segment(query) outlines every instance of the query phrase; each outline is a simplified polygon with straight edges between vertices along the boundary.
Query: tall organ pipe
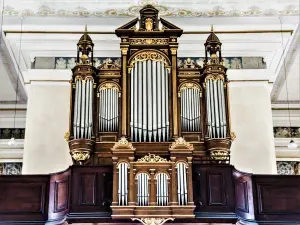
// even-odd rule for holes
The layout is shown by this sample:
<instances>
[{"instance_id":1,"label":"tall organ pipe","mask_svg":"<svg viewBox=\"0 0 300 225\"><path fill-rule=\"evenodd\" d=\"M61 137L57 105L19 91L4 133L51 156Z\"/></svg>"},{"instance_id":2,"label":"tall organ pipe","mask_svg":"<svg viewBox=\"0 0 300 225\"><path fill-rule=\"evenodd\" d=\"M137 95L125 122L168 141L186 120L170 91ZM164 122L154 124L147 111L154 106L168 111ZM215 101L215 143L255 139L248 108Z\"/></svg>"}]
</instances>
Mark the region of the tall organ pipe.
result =
<instances>
[{"instance_id":1,"label":"tall organ pipe","mask_svg":"<svg viewBox=\"0 0 300 225\"><path fill-rule=\"evenodd\" d=\"M184 162L179 162L176 167L177 169L177 185L178 201L179 205L186 205L187 203L187 177L186 172L187 174L187 168Z\"/></svg>"},{"instance_id":2,"label":"tall organ pipe","mask_svg":"<svg viewBox=\"0 0 300 225\"><path fill-rule=\"evenodd\" d=\"M168 85L168 72L165 66L165 64L159 61L148 60L146 61L139 61L135 63L131 71L131 95L130 93L131 101L130 126L131 136L132 142L147 142L168 141L169 137L169 128Z\"/></svg>"},{"instance_id":3,"label":"tall organ pipe","mask_svg":"<svg viewBox=\"0 0 300 225\"><path fill-rule=\"evenodd\" d=\"M74 139L84 138L85 139L91 139L92 135L93 120L92 116L93 108L93 80L88 78L86 80L78 79L76 79L75 84L75 97L74 102L75 100L73 111L74 109L73 128Z\"/></svg>"},{"instance_id":4,"label":"tall organ pipe","mask_svg":"<svg viewBox=\"0 0 300 225\"><path fill-rule=\"evenodd\" d=\"M207 111L207 118L208 134L209 138L213 138L218 139L226 138L226 129L227 125L226 118L226 108L224 90L224 84L223 80L219 79L215 80L209 79L206 82L206 89Z\"/></svg>"}]
</instances>

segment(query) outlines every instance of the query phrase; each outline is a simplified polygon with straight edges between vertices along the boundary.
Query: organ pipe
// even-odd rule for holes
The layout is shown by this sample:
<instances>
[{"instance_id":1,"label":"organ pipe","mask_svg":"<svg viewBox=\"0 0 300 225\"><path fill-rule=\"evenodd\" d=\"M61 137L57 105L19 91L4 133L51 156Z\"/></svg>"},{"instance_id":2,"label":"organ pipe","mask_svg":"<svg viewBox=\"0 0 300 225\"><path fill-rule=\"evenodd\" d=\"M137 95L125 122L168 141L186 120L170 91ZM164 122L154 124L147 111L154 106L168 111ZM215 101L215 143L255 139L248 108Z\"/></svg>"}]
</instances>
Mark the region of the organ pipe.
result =
<instances>
[{"instance_id":1,"label":"organ pipe","mask_svg":"<svg viewBox=\"0 0 300 225\"><path fill-rule=\"evenodd\" d=\"M99 96L99 131L102 132L117 132L119 127L118 128L119 118L119 87L113 83L106 83L101 86L100 85Z\"/></svg>"},{"instance_id":2,"label":"organ pipe","mask_svg":"<svg viewBox=\"0 0 300 225\"><path fill-rule=\"evenodd\" d=\"M119 205L122 206L128 205L128 164L124 162L125 163L120 163L118 167L119 171L119 176L118 193Z\"/></svg>"},{"instance_id":3,"label":"organ pipe","mask_svg":"<svg viewBox=\"0 0 300 225\"><path fill-rule=\"evenodd\" d=\"M134 142L165 142L169 140L169 101L168 97L169 93L168 84L168 71L166 68L164 63L160 61L149 60L135 62L130 74L131 90L131 105L130 122L131 140Z\"/></svg>"},{"instance_id":4,"label":"organ pipe","mask_svg":"<svg viewBox=\"0 0 300 225\"><path fill-rule=\"evenodd\" d=\"M81 139L79 138L87 139L91 139L92 135L93 120L92 116L93 98L93 79L89 78L84 79L78 78L75 82L75 96L74 109L73 127L74 139Z\"/></svg>"},{"instance_id":5,"label":"organ pipe","mask_svg":"<svg viewBox=\"0 0 300 225\"><path fill-rule=\"evenodd\" d=\"M137 177L137 189L138 189L137 193L137 197L138 201L137 201L139 206L148 206L149 204L149 175L145 173L139 173Z\"/></svg>"},{"instance_id":6,"label":"organ pipe","mask_svg":"<svg viewBox=\"0 0 300 225\"><path fill-rule=\"evenodd\" d=\"M199 132L200 130L201 119L200 114L201 109L200 108L200 97L201 95L199 86L194 85L196 84L190 83L185 83L181 88L180 92L181 114L181 127L182 131L187 132Z\"/></svg>"},{"instance_id":7,"label":"organ pipe","mask_svg":"<svg viewBox=\"0 0 300 225\"><path fill-rule=\"evenodd\" d=\"M221 79L217 79L215 80L211 79L207 79L206 84L206 91L207 113L207 118L208 134L209 138L219 139L223 139L226 138L227 129L226 114L225 96L224 91L224 81Z\"/></svg>"},{"instance_id":8,"label":"organ pipe","mask_svg":"<svg viewBox=\"0 0 300 225\"><path fill-rule=\"evenodd\" d=\"M188 200L187 195L187 177L186 172L187 174L187 168L185 163L181 162L179 162L176 167L177 171L177 187L178 201L179 205L187 205Z\"/></svg>"},{"instance_id":9,"label":"organ pipe","mask_svg":"<svg viewBox=\"0 0 300 225\"><path fill-rule=\"evenodd\" d=\"M167 206L168 204L168 178L166 174L162 173L160 173L159 175L158 173L156 180L157 178L157 194L156 192L157 204L159 206Z\"/></svg>"}]
</instances>

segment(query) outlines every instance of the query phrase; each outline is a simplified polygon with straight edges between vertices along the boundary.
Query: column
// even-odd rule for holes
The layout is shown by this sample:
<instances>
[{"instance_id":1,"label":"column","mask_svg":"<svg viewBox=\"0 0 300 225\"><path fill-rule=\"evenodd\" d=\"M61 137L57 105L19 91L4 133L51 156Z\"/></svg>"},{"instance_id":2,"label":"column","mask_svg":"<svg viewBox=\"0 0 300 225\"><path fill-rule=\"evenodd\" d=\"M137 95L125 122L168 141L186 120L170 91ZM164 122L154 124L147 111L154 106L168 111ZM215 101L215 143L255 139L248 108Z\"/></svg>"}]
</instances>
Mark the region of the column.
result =
<instances>
[{"instance_id":1,"label":"column","mask_svg":"<svg viewBox=\"0 0 300 225\"><path fill-rule=\"evenodd\" d=\"M150 206L155 206L156 204L156 192L155 177L155 169L150 169Z\"/></svg>"},{"instance_id":2,"label":"column","mask_svg":"<svg viewBox=\"0 0 300 225\"><path fill-rule=\"evenodd\" d=\"M122 107L121 118L121 136L127 137L128 136L127 129L127 55L128 47L121 47L122 57L122 79L121 83L122 83L121 97L122 103L121 102Z\"/></svg>"},{"instance_id":3,"label":"column","mask_svg":"<svg viewBox=\"0 0 300 225\"><path fill-rule=\"evenodd\" d=\"M177 81L177 48L171 48L172 60L172 66L171 70L172 72L171 76L172 80L172 103L173 109L172 107L173 125L173 137L174 139L178 137L178 119L179 121L178 114L178 106Z\"/></svg>"},{"instance_id":4,"label":"column","mask_svg":"<svg viewBox=\"0 0 300 225\"><path fill-rule=\"evenodd\" d=\"M235 81L229 83L229 98L231 125L231 131L235 133L236 137L232 144L231 151L231 162L235 167L237 169L246 172L261 174L276 174L276 157L274 144L273 131L272 115L270 93L269 85L267 81Z\"/></svg>"},{"instance_id":5,"label":"column","mask_svg":"<svg viewBox=\"0 0 300 225\"><path fill-rule=\"evenodd\" d=\"M170 158L172 162L172 167L171 182L172 186L171 184L172 192L171 192L172 194L172 202L171 200L170 205L178 205L177 187L177 183L176 170L175 163L176 157L170 157Z\"/></svg>"},{"instance_id":6,"label":"column","mask_svg":"<svg viewBox=\"0 0 300 225\"><path fill-rule=\"evenodd\" d=\"M113 163L113 194L112 205L114 206L118 205L118 177L119 177L118 173L117 162L118 158L116 157L112 157Z\"/></svg>"},{"instance_id":7,"label":"column","mask_svg":"<svg viewBox=\"0 0 300 225\"><path fill-rule=\"evenodd\" d=\"M43 174L54 173L65 170L73 163L69 151L68 143L64 138L65 133L69 130L70 97L70 82L67 80L43 81L29 81L26 86L28 97L25 139L23 161L23 174ZM32 74L39 73L40 77L44 77L50 72L46 70L35 70ZM62 71L68 75L72 75L70 71ZM53 75L61 72L51 70Z\"/></svg>"},{"instance_id":8,"label":"column","mask_svg":"<svg viewBox=\"0 0 300 225\"><path fill-rule=\"evenodd\" d=\"M193 194L193 188L192 171L192 157L187 157L188 161L187 176L188 192L188 204L190 205L194 205Z\"/></svg>"},{"instance_id":9,"label":"column","mask_svg":"<svg viewBox=\"0 0 300 225\"><path fill-rule=\"evenodd\" d=\"M129 205L134 206L135 204L135 198L136 194L135 189L135 182L134 175L133 164L132 162L134 161L134 157L129 157L130 164L130 168L129 171L130 171L129 176L129 183L128 187L129 195Z\"/></svg>"}]
</instances>

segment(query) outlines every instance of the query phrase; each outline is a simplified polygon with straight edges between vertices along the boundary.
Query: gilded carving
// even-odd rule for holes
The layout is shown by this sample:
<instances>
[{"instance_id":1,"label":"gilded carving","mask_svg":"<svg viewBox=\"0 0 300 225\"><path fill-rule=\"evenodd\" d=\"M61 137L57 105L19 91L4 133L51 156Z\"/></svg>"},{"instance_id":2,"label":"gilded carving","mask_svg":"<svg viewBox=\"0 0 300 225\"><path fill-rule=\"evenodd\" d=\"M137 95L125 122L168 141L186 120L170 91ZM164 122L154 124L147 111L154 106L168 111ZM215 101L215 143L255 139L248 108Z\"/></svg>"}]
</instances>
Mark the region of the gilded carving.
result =
<instances>
[{"instance_id":1,"label":"gilded carving","mask_svg":"<svg viewBox=\"0 0 300 225\"><path fill-rule=\"evenodd\" d=\"M145 21L145 25L146 31L153 31L153 20L151 18L147 18Z\"/></svg>"},{"instance_id":2,"label":"gilded carving","mask_svg":"<svg viewBox=\"0 0 300 225\"><path fill-rule=\"evenodd\" d=\"M90 157L90 152L88 151L71 151L71 155L73 159L81 164L84 161L88 160Z\"/></svg>"},{"instance_id":3,"label":"gilded carving","mask_svg":"<svg viewBox=\"0 0 300 225\"><path fill-rule=\"evenodd\" d=\"M71 132L66 132L64 136L64 139L67 141L69 141L70 133Z\"/></svg>"},{"instance_id":4,"label":"gilded carving","mask_svg":"<svg viewBox=\"0 0 300 225\"><path fill-rule=\"evenodd\" d=\"M138 54L136 55L133 60L131 60L129 67L133 67L133 64L139 61L144 61L149 60L160 61L167 65L168 65L167 59L162 55L156 52L152 51L145 51Z\"/></svg>"},{"instance_id":5,"label":"gilded carving","mask_svg":"<svg viewBox=\"0 0 300 225\"><path fill-rule=\"evenodd\" d=\"M229 151L221 150L213 150L209 152L211 159L218 161L228 161L229 159L230 153Z\"/></svg>"},{"instance_id":6,"label":"gilded carving","mask_svg":"<svg viewBox=\"0 0 300 225\"><path fill-rule=\"evenodd\" d=\"M174 221L174 218L139 218L141 219L137 218L132 218L132 221L136 221L136 220L140 222L145 225L161 225L167 222L168 221Z\"/></svg>"},{"instance_id":7,"label":"gilded carving","mask_svg":"<svg viewBox=\"0 0 300 225\"><path fill-rule=\"evenodd\" d=\"M168 162L168 160L156 155L152 154L149 153L148 155L144 156L144 157L137 160L137 162L153 163L164 162Z\"/></svg>"},{"instance_id":8,"label":"gilded carving","mask_svg":"<svg viewBox=\"0 0 300 225\"><path fill-rule=\"evenodd\" d=\"M99 91L106 90L106 89L110 89L117 90L119 93L120 91L120 89L118 85L114 83L110 82L106 82L108 83L103 83L105 84L101 85Z\"/></svg>"},{"instance_id":9,"label":"gilded carving","mask_svg":"<svg viewBox=\"0 0 300 225\"><path fill-rule=\"evenodd\" d=\"M191 82L186 82L182 84L179 89L178 95L179 97L181 96L181 92L186 89L194 89L200 92L201 90L200 91L200 86L198 84Z\"/></svg>"},{"instance_id":10,"label":"gilded carving","mask_svg":"<svg viewBox=\"0 0 300 225\"><path fill-rule=\"evenodd\" d=\"M181 148L185 148L191 150L193 150L194 149L192 143L191 145L188 141L187 143L184 138L180 137L176 139L175 142L174 141L170 147L170 150Z\"/></svg>"},{"instance_id":11,"label":"gilded carving","mask_svg":"<svg viewBox=\"0 0 300 225\"><path fill-rule=\"evenodd\" d=\"M168 43L168 39L166 38L132 38L134 39L130 39L129 42L132 45L144 45L148 44L159 45L167 45Z\"/></svg>"},{"instance_id":12,"label":"gilded carving","mask_svg":"<svg viewBox=\"0 0 300 225\"><path fill-rule=\"evenodd\" d=\"M181 68L200 68L202 67L198 65L195 61L188 57L187 59L182 62L183 61L178 59L178 67Z\"/></svg>"},{"instance_id":13,"label":"gilded carving","mask_svg":"<svg viewBox=\"0 0 300 225\"><path fill-rule=\"evenodd\" d=\"M108 59L104 60L103 64L100 65L99 68L101 70L118 69L121 69L120 59L118 59L113 62L111 58L106 58Z\"/></svg>"},{"instance_id":14,"label":"gilded carving","mask_svg":"<svg viewBox=\"0 0 300 225\"><path fill-rule=\"evenodd\" d=\"M234 141L236 138L236 136L234 132L231 132L230 135L231 140Z\"/></svg>"},{"instance_id":15,"label":"gilded carving","mask_svg":"<svg viewBox=\"0 0 300 225\"><path fill-rule=\"evenodd\" d=\"M115 143L112 149L114 150L117 149L130 149L134 150L133 145L132 147L132 143L128 142L128 141L125 137L121 137L119 141Z\"/></svg>"}]
</instances>

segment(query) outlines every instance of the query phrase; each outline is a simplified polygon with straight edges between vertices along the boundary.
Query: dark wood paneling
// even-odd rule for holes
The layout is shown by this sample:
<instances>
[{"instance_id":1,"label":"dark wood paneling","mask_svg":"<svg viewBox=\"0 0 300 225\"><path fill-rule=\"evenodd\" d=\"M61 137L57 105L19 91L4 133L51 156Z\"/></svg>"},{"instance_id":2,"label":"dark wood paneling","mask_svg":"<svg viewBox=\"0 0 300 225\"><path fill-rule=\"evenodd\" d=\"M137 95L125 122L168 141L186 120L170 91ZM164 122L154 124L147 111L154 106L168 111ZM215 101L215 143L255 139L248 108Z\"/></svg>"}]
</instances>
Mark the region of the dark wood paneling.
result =
<instances>
[{"instance_id":1,"label":"dark wood paneling","mask_svg":"<svg viewBox=\"0 0 300 225\"><path fill-rule=\"evenodd\" d=\"M17 221L32 220L41 221L47 219L48 192L49 176L42 176L38 175L36 176L29 175L27 176L0 176L0 221Z\"/></svg>"},{"instance_id":2,"label":"dark wood paneling","mask_svg":"<svg viewBox=\"0 0 300 225\"><path fill-rule=\"evenodd\" d=\"M111 212L110 206L112 199L112 167L108 166L74 166L72 176L72 191L70 212L71 214L78 213L92 213Z\"/></svg>"},{"instance_id":3,"label":"dark wood paneling","mask_svg":"<svg viewBox=\"0 0 300 225\"><path fill-rule=\"evenodd\" d=\"M279 175L275 176L269 175L254 175L253 178L254 192L253 190L254 197L255 213L255 217L257 221L267 221L265 220L274 221L280 220L293 221L300 221L300 176L285 176Z\"/></svg>"},{"instance_id":4,"label":"dark wood paneling","mask_svg":"<svg viewBox=\"0 0 300 225\"><path fill-rule=\"evenodd\" d=\"M235 170L233 170L233 175L235 187L235 204L236 208L235 211L237 215L241 218L249 220L254 220L254 215L252 187L252 181L251 174L243 173L239 171Z\"/></svg>"},{"instance_id":5,"label":"dark wood paneling","mask_svg":"<svg viewBox=\"0 0 300 225\"><path fill-rule=\"evenodd\" d=\"M50 175L50 180L49 201L49 208L48 219L49 221L56 220L63 220L68 212L69 212L69 206L70 188L71 172L71 168L69 168L69 169L63 172L55 174Z\"/></svg>"},{"instance_id":6,"label":"dark wood paneling","mask_svg":"<svg viewBox=\"0 0 300 225\"><path fill-rule=\"evenodd\" d=\"M229 219L224 222L234 222L236 218L235 215L235 207L234 188L232 178L232 166L226 165L193 165L193 179L194 201L196 206L195 213L197 218L201 218L205 219L210 218L210 222L215 222L213 221L218 218Z\"/></svg>"},{"instance_id":7,"label":"dark wood paneling","mask_svg":"<svg viewBox=\"0 0 300 225\"><path fill-rule=\"evenodd\" d=\"M208 172L207 175L208 180L208 184L207 184L209 188L208 189L208 204L211 206L226 206L226 195L224 187L224 177L222 173L212 173Z\"/></svg>"}]
</instances>

